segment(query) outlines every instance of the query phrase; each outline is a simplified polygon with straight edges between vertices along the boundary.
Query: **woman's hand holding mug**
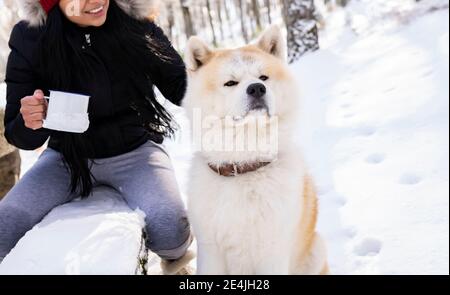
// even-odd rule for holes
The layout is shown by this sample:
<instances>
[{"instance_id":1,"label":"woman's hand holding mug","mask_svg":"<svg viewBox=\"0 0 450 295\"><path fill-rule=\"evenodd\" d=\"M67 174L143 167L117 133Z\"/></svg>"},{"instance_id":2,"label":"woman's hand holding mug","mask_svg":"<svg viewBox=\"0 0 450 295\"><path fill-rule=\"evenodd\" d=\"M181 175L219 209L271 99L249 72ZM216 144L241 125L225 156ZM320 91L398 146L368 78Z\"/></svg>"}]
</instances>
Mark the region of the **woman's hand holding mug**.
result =
<instances>
[{"instance_id":1,"label":"woman's hand holding mug","mask_svg":"<svg viewBox=\"0 0 450 295\"><path fill-rule=\"evenodd\" d=\"M37 130L43 128L43 121L46 117L48 106L48 104L45 98L42 90L36 90L32 96L27 96L21 99L21 107L20 112L22 115L26 127L33 130Z\"/></svg>"}]
</instances>

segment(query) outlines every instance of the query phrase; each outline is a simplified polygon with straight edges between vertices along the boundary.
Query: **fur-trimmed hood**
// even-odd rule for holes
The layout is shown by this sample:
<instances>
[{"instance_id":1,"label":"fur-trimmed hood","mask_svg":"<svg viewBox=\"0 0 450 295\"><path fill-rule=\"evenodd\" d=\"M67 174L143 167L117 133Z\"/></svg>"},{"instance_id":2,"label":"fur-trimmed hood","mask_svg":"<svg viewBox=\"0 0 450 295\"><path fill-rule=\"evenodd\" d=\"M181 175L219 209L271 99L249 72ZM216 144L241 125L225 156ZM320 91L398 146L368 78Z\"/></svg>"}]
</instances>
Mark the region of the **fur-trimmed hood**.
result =
<instances>
[{"instance_id":1,"label":"fur-trimmed hood","mask_svg":"<svg viewBox=\"0 0 450 295\"><path fill-rule=\"evenodd\" d=\"M137 19L143 19L149 17L152 8L156 0L109 0L111 1L115 1L121 9L125 11L129 15ZM37 27L45 24L47 16L46 13L39 2L39 0L19 0L20 6L23 13L26 21L33 27Z\"/></svg>"}]
</instances>

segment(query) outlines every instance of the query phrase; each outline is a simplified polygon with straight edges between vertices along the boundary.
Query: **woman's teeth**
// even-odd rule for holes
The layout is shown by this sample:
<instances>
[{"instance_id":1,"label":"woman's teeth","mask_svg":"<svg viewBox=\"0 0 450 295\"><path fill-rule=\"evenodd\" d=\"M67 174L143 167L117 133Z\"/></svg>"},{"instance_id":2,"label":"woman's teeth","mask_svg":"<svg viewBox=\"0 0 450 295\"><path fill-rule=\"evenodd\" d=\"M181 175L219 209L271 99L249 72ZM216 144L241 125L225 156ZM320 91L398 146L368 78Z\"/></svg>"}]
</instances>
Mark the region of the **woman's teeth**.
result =
<instances>
[{"instance_id":1,"label":"woman's teeth","mask_svg":"<svg viewBox=\"0 0 450 295\"><path fill-rule=\"evenodd\" d=\"M101 6L97 8L89 11L87 13L91 14L95 14L101 12L103 10L104 6Z\"/></svg>"}]
</instances>

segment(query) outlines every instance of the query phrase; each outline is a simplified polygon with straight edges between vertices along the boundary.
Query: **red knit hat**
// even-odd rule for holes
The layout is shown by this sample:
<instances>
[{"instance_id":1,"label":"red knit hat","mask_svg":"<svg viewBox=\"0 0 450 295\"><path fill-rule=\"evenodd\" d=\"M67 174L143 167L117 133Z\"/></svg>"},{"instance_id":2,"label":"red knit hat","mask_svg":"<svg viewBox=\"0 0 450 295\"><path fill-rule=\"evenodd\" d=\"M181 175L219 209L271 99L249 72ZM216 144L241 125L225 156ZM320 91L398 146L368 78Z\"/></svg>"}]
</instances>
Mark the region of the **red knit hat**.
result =
<instances>
[{"instance_id":1,"label":"red knit hat","mask_svg":"<svg viewBox=\"0 0 450 295\"><path fill-rule=\"evenodd\" d=\"M59 3L59 0L39 0L40 3L42 7L45 11L48 14L51 9L57 4Z\"/></svg>"}]
</instances>

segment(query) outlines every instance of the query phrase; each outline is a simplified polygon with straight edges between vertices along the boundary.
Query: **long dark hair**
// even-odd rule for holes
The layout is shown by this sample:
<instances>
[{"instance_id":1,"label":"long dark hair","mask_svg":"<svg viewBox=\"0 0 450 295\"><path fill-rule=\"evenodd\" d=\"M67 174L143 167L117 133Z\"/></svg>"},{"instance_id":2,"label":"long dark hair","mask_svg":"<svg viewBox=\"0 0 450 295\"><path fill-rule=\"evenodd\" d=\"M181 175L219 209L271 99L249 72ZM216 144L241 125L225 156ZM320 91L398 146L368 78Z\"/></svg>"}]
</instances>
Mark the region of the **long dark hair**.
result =
<instances>
[{"instance_id":1,"label":"long dark hair","mask_svg":"<svg viewBox=\"0 0 450 295\"><path fill-rule=\"evenodd\" d=\"M171 115L166 110L155 98L151 81L152 66L156 58L170 63L171 59L168 53L168 47L152 37L150 20L138 20L130 16L120 9L114 0L110 0L110 4L106 22L98 31L98 41L108 48L109 53L118 58L117 66L124 75L131 78L134 87L138 90L140 97L130 97L130 108L134 109L142 124L149 133L165 136L173 136L176 126ZM82 47L72 46L70 40L71 32L77 27L67 19L58 6L49 12L45 26L39 42L39 69L46 84L46 89L77 92L72 82L93 78L95 74L83 58ZM92 147L83 135L63 132L58 132L61 145L60 147L64 162L71 175L71 191L85 197L89 196L93 187L93 177L89 165L89 161L86 156L92 151Z\"/></svg>"}]
</instances>

